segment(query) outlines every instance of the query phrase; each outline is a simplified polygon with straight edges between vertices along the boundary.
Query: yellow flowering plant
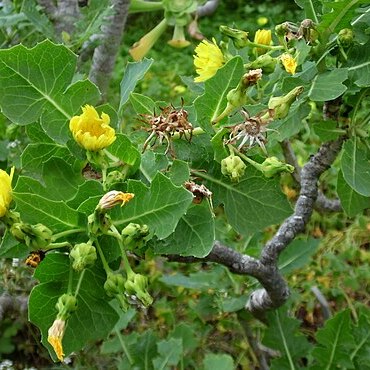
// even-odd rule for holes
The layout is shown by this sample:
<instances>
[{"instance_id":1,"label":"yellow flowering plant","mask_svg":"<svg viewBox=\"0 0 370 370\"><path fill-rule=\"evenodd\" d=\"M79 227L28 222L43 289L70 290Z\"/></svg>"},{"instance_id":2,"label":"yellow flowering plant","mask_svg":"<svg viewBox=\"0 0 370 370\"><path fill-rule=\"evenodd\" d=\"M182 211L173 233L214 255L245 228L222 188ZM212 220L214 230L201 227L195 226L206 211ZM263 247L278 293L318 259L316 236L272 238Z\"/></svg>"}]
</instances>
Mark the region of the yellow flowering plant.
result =
<instances>
[{"instance_id":1,"label":"yellow flowering plant","mask_svg":"<svg viewBox=\"0 0 370 370\"><path fill-rule=\"evenodd\" d=\"M92 81L80 78L86 71L78 62L79 47L72 50L76 35L67 35L68 46L46 40L31 47L7 44L0 52L1 83L0 88L1 129L10 122L5 133L0 132L1 168L17 166L17 182L13 181L14 167L9 171L0 170L0 257L27 259L36 281L29 298L29 320L40 329L42 341L54 361L67 362L70 355L77 368L81 349L89 343L104 340L111 336L124 347L123 367L141 369L141 340L152 355L148 367L207 368L211 362L172 335L184 333L187 339L209 319L231 318L235 310L243 326L244 310L264 322L274 319L269 328L258 327L264 334L276 327L276 315L272 311L288 300L289 288L282 274L290 263L299 264L314 250L307 238L295 239L306 228L310 231L310 218L314 208L328 207L342 213L339 220L362 216L355 228L368 224L369 190L369 116L367 100L370 83L368 76L366 17L355 18L364 7L325 2L326 13L307 20L313 9L306 9L301 22L286 22L267 30L271 15L260 18L250 30L220 26L221 35L210 35L195 42L185 35L188 24L201 19L194 15L205 2L192 0L154 1L132 0L130 7L136 11L142 7L163 11L160 23L129 51L136 62L128 62L124 72L116 67L115 76L123 74L119 89L103 90L110 76L89 74ZM184 77L180 87L171 72L171 87L161 82L161 93L168 87L168 96L185 96L165 102L165 96L150 97L146 95L147 78L157 78L155 71L145 76L155 61L143 58L168 27L174 27L173 39L167 43L176 47L195 47L188 61L194 68L194 79ZM286 360L286 347L272 348L281 354L280 363L298 368L308 361L311 368L344 367L341 363L322 364L313 351L305 358L292 350ZM276 358L256 363L263 354L249 356L249 348L237 364L246 368L276 367ZM201 309L188 314L187 291L180 284L199 290L192 297L191 307L196 307L199 299ZM202 271L192 272L172 267L172 263L202 263ZM278 315L288 332L286 346L291 347L290 338L301 338L290 333L289 318ZM157 337L149 329L152 318L161 322L161 333ZM288 199L282 190L286 185L297 190L295 199ZM350 368L359 368L355 352L344 365ZM279 256L293 240L299 244L279 261ZM179 313L195 324L176 326ZM177 349L168 364L163 357L168 348ZM12 128L22 126L17 135L23 135L19 145ZM253 276L257 284L245 284L245 275ZM348 348L359 348L355 334ZM324 198L327 188L331 197L338 195L340 201ZM142 328L145 320L145 333L134 333L135 328ZM274 343L275 330L265 341ZM112 40L99 37L100 46ZM330 176L320 176L332 166ZM141 79L140 94L134 89ZM241 343L237 350L247 348L248 344ZM237 340L243 340L245 334L238 333ZM127 45L121 50L126 60ZM122 324L132 319L124 330ZM142 312L133 316L133 309ZM162 288L166 285L171 296Z\"/></svg>"}]
</instances>

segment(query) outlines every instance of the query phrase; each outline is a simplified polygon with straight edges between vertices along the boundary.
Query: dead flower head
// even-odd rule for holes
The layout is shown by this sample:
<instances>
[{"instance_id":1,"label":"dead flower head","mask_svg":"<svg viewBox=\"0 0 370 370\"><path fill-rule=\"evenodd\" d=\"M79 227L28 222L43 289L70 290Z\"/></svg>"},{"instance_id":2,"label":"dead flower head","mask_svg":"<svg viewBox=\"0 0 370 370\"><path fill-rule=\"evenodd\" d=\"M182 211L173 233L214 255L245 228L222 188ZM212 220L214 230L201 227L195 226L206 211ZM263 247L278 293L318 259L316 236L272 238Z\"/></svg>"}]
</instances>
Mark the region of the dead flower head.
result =
<instances>
[{"instance_id":1,"label":"dead flower head","mask_svg":"<svg viewBox=\"0 0 370 370\"><path fill-rule=\"evenodd\" d=\"M146 130L151 133L144 143L143 150L144 152L149 143L152 147L158 139L161 145L164 141L168 144L165 153L166 155L171 148L171 139L176 133L180 139L183 135L190 143L192 136L193 126L188 120L188 112L183 107L183 99L181 109L176 109L172 104L161 109L161 113L158 115L155 114L151 115L146 114L142 116L142 121L150 126Z\"/></svg>"},{"instance_id":2,"label":"dead flower head","mask_svg":"<svg viewBox=\"0 0 370 370\"><path fill-rule=\"evenodd\" d=\"M244 118L244 122L231 126L226 126L231 129L229 136L229 139L225 141L225 145L226 144L238 145L238 150L241 150L246 144L249 148L256 144L258 144L265 153L266 153L265 143L267 142L266 136L266 132L271 130L266 127L272 120L270 111L264 111L255 116L250 117L248 112L242 108L241 113Z\"/></svg>"}]
</instances>

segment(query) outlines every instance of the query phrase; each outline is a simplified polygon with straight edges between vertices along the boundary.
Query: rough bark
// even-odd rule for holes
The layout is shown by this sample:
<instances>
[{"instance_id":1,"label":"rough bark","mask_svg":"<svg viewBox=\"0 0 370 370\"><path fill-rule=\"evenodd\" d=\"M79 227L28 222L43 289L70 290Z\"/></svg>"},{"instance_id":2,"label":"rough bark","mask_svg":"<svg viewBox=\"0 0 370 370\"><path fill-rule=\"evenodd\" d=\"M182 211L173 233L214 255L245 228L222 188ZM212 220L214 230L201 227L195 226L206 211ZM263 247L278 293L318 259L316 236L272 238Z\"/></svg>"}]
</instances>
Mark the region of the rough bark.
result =
<instances>
[{"instance_id":1,"label":"rough bark","mask_svg":"<svg viewBox=\"0 0 370 370\"><path fill-rule=\"evenodd\" d=\"M103 35L101 43L95 50L93 56L92 64L89 75L89 79L95 83L99 88L102 94L102 100L105 100L111 77L114 67L116 59L120 46L121 40L126 22L128 13L128 9L130 4L130 0L112 0L111 5L113 9L113 14L105 18L102 28L102 33Z\"/></svg>"}]
</instances>

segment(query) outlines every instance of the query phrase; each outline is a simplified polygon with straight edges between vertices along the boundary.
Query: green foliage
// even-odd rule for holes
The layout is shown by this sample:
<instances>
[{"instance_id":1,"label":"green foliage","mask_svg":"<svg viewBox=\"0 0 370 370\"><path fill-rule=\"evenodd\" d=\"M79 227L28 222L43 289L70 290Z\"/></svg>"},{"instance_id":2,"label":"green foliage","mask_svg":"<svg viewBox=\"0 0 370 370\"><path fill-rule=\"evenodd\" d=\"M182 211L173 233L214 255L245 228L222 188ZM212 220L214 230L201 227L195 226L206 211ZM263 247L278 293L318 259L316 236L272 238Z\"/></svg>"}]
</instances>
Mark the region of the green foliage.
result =
<instances>
[{"instance_id":1,"label":"green foliage","mask_svg":"<svg viewBox=\"0 0 370 370\"><path fill-rule=\"evenodd\" d=\"M338 160L320 180L320 189L327 194L339 197L344 213L332 216L314 214L305 236L293 241L279 256L279 268L295 289L289 313L285 306L268 313L268 327L255 326L251 331L278 355L270 361L271 369L299 369L369 368L369 311L356 302L369 299L364 287L369 275L367 269L370 195L369 160L369 65L368 8L363 0L342 1L296 0L303 13L284 26L291 28L285 35L273 35L273 41L263 49L275 62L275 70L251 81L247 66L257 58L256 45L252 43L254 31L278 20L294 11L268 1L255 7L241 4L232 22L250 33L247 47L238 51L226 37L219 44L226 61L205 83L196 84L190 76L177 76L178 72L192 74L191 50L167 52L168 44L152 52L153 59L125 63L128 45L122 46L109 95L109 103L96 107L98 122L102 114L109 114L111 127L115 129L115 142L101 150L88 151L74 141L69 127L70 119L79 115L86 104L98 105L101 97L98 87L82 76L89 66L82 57L99 39L113 10L106 3L94 0L84 9L70 34L63 33L64 45L55 43L59 38L51 22L34 0L10 3L0 9L0 40L4 48L0 52L0 168L16 167L10 209L2 218L0 256L4 258L23 258L39 249L46 256L35 270L34 277L39 283L32 289L29 302L29 319L41 330L42 342L55 362L61 355L49 345L50 329L57 318L66 320L66 326L60 338L64 354L74 359L76 367L83 367L82 350L100 340L100 356L110 358L104 366L92 358L86 368L151 369L215 369L254 368L259 365L241 327L236 324L235 312L243 310L250 294L259 284L251 278L232 275L228 268L204 262L193 267L169 263L159 256L206 258L218 238L239 252L258 257L262 247L273 235L278 224L291 216L298 186L287 172L267 179L257 166L273 156L280 163L286 154L279 144L290 142L301 166L324 142L343 138L344 144ZM337 312L348 304L351 308L338 313L324 324L313 297L307 297L310 286L321 283L332 306ZM80 272L74 270L69 255L74 244L86 243L97 251L97 262ZM165 16L171 25L185 26L198 3L190 1L165 4ZM21 332L21 326L1 322L0 353L9 355L17 348L13 340ZM232 181L221 173L220 162L229 155L239 155L246 171ZM304 91L291 102L284 117L276 116L277 109L268 109L270 98L281 98L300 85ZM77 310L64 312L56 302L65 295L77 298ZM38 225L51 230L52 238L38 247L25 240L42 240L42 232L32 234ZM345 46L338 42L338 32L349 27L354 33L353 43ZM298 66L293 75L281 63L282 53L289 53ZM131 223L143 233L128 236L133 245L125 245L122 230ZM216 18L205 19L208 40L216 36ZM113 296L106 283L108 276L114 276L116 284ZM315 24L308 31L300 24L304 18L311 18ZM236 91L243 92L240 101L230 98ZM227 2L220 7L225 11L236 4ZM304 296L301 307L297 299L298 291ZM145 23L147 19L133 17L132 21ZM127 33L128 39L136 37L139 32ZM105 136L97 129L92 136ZM318 322L310 323L311 313ZM0 206L4 198L0 187ZM134 2L136 12L141 2ZM303 317L303 323L292 314ZM35 36L27 36L31 28Z\"/></svg>"}]
</instances>

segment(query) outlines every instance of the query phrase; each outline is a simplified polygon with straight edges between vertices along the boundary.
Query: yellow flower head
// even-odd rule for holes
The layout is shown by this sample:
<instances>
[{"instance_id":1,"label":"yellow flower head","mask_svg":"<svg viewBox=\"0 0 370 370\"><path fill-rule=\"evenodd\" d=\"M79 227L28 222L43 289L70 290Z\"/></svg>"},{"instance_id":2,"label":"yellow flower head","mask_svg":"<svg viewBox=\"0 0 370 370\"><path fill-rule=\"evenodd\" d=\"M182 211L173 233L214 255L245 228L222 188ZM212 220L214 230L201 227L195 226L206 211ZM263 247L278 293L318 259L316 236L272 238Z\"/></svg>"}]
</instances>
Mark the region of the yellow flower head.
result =
<instances>
[{"instance_id":1,"label":"yellow flower head","mask_svg":"<svg viewBox=\"0 0 370 370\"><path fill-rule=\"evenodd\" d=\"M199 76L194 79L195 82L201 82L206 80L214 76L219 68L225 63L225 59L223 54L220 49L217 45L215 39L211 42L204 40L195 48L194 63L197 72Z\"/></svg>"},{"instance_id":2,"label":"yellow flower head","mask_svg":"<svg viewBox=\"0 0 370 370\"><path fill-rule=\"evenodd\" d=\"M61 319L56 319L51 326L48 331L48 341L51 345L56 353L57 357L60 361L63 361L64 356L62 344L62 340L65 332L65 321Z\"/></svg>"},{"instance_id":3,"label":"yellow flower head","mask_svg":"<svg viewBox=\"0 0 370 370\"><path fill-rule=\"evenodd\" d=\"M289 54L287 53L285 53L281 55L281 61L286 71L291 74L294 75L296 70L297 64L296 60Z\"/></svg>"},{"instance_id":4,"label":"yellow flower head","mask_svg":"<svg viewBox=\"0 0 370 370\"><path fill-rule=\"evenodd\" d=\"M12 189L11 184L14 173L14 167L12 167L9 175L5 172L6 171L0 170L0 217L3 217L6 213L12 200Z\"/></svg>"},{"instance_id":5,"label":"yellow flower head","mask_svg":"<svg viewBox=\"0 0 370 370\"><path fill-rule=\"evenodd\" d=\"M263 45L270 45L272 40L272 37L271 30L266 30L260 29L256 31L254 39L254 43L260 44ZM268 50L261 48L257 48L258 55L259 54L263 54Z\"/></svg>"},{"instance_id":6,"label":"yellow flower head","mask_svg":"<svg viewBox=\"0 0 370 370\"><path fill-rule=\"evenodd\" d=\"M98 206L101 209L106 210L112 208L116 205L120 205L119 204L122 206L124 205L128 202L134 197L134 193L126 193L119 191L118 191L112 190L114 191L110 191L103 196L100 200Z\"/></svg>"},{"instance_id":7,"label":"yellow flower head","mask_svg":"<svg viewBox=\"0 0 370 370\"><path fill-rule=\"evenodd\" d=\"M98 113L95 108L89 105L85 105L82 109L83 113L79 116L75 116L71 118L69 127L76 142L85 149L89 151L98 151L107 147L113 143L116 138L114 129L110 125L110 119L109 115L102 113L100 118Z\"/></svg>"}]
</instances>

